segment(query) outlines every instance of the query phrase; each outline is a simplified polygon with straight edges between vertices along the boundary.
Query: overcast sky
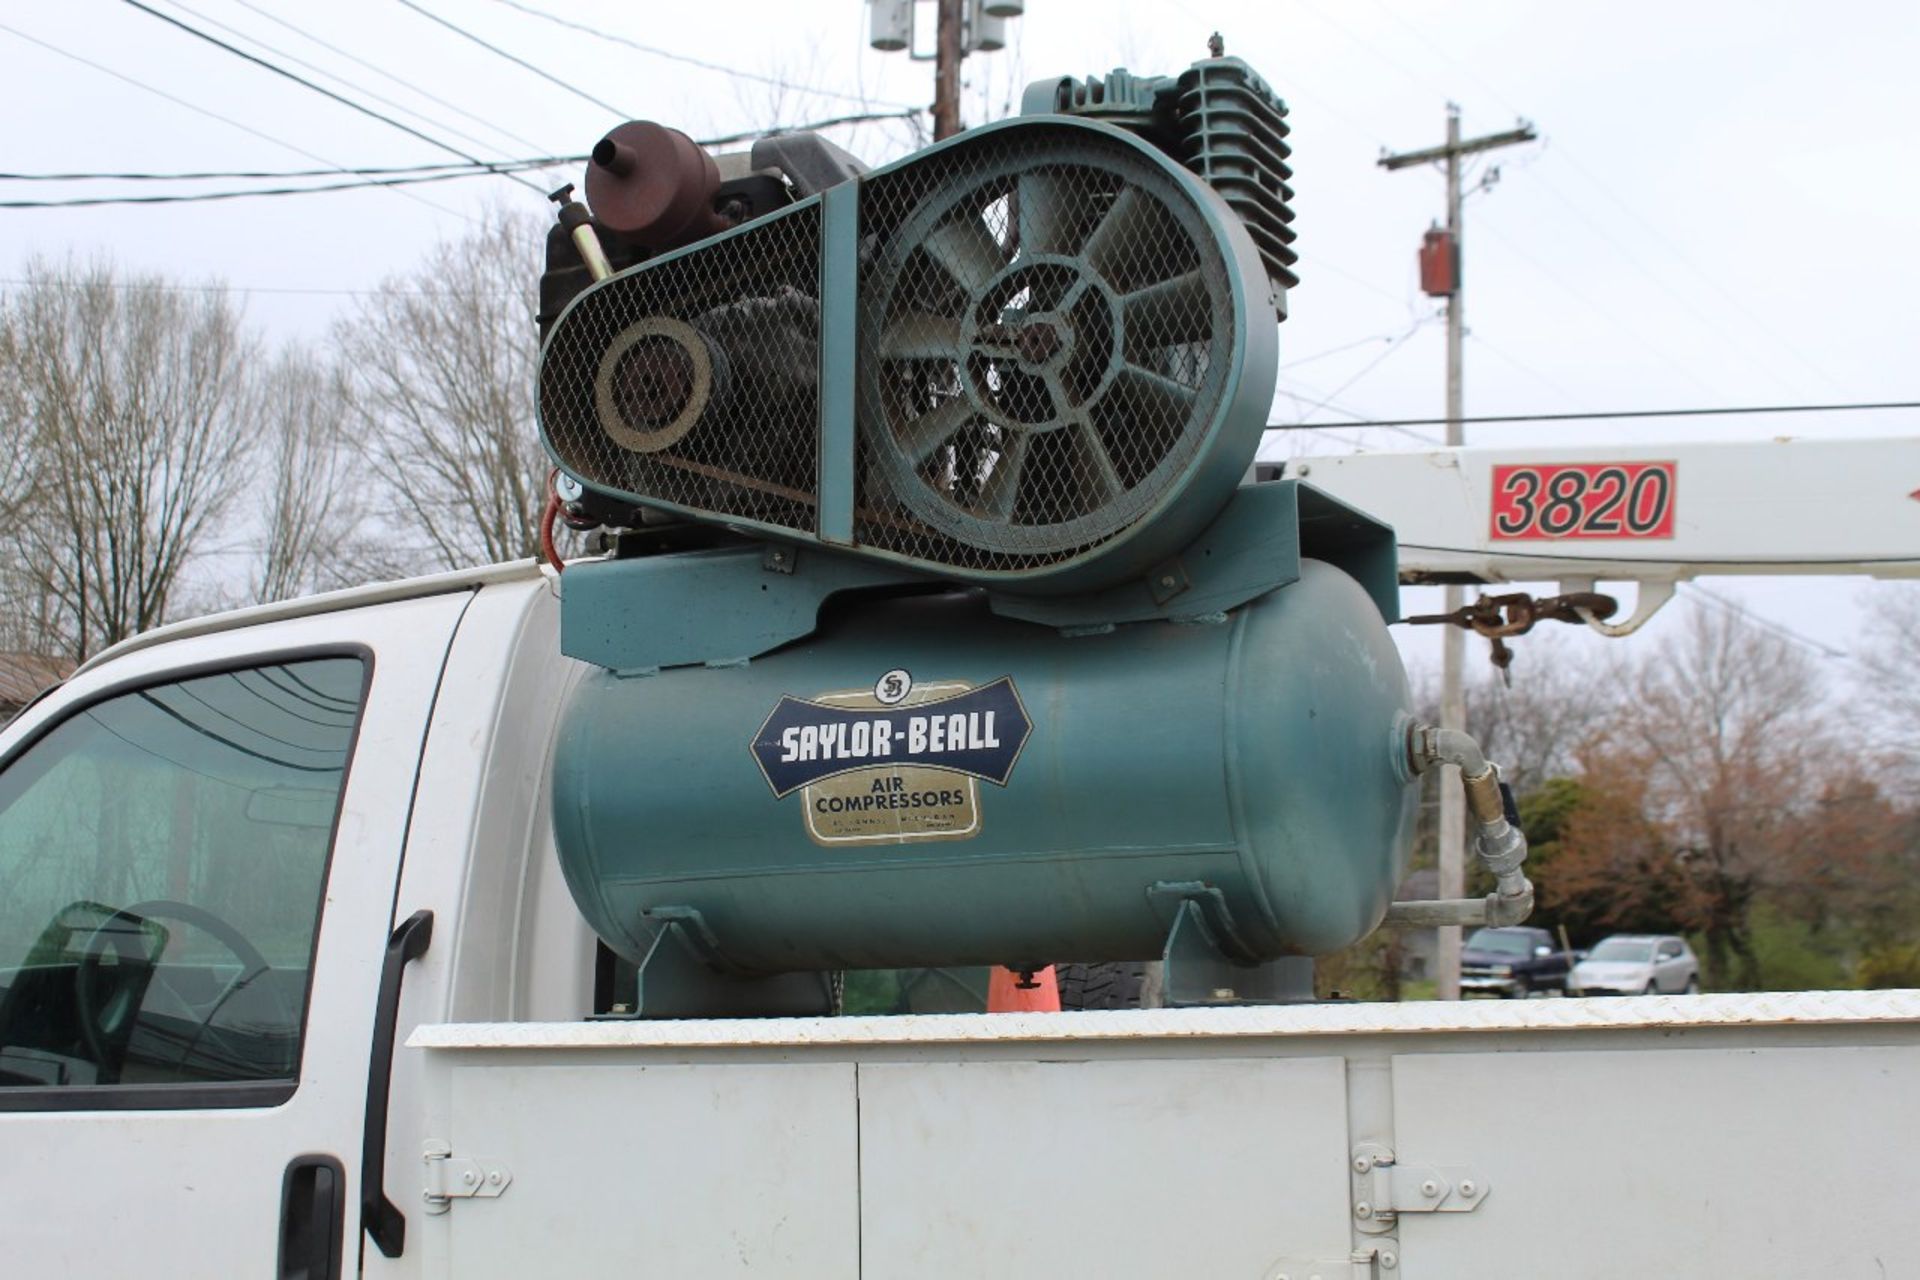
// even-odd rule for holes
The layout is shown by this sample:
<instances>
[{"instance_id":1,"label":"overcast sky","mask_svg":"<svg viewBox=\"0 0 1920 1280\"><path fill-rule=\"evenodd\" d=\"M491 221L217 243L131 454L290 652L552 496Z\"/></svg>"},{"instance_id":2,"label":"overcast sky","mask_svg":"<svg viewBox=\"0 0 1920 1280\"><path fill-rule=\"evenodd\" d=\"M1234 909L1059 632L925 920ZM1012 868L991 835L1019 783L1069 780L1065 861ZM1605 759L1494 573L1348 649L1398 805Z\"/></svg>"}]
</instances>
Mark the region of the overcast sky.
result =
<instances>
[{"instance_id":1,"label":"overcast sky","mask_svg":"<svg viewBox=\"0 0 1920 1280\"><path fill-rule=\"evenodd\" d=\"M1030 0L1005 52L968 59L969 121L1017 108L1020 85L1045 75L1181 70L1216 29L1290 101L1303 277L1282 335L1281 421L1430 416L1442 409L1444 327L1416 284L1414 250L1445 194L1437 170L1381 171L1377 155L1441 142L1446 101L1459 102L1469 136L1533 120L1542 142L1497 153L1498 182L1466 208L1468 414L1920 399L1913 306L1920 289L1915 230L1920 6L1898 0L1846 4L1373 0ZM596 105L390 0L149 0L157 7L484 158L584 152L621 114L660 120L701 136L926 103L930 66L868 50L859 0L713 0L692 4L547 0L418 0L419 4L607 104ZM413 164L450 159L445 152L244 62L117 0L0 8L9 172L166 171ZM436 239L459 237L489 200L536 208L536 193L496 177L410 188L196 205L0 212L0 278L15 279L29 255L110 255L124 266L246 290L247 313L275 338L319 338L359 291L413 264ZM1893 413L1471 427L1471 443L1511 445L1920 433L1920 415ZM1846 651L1866 588L1855 580L1712 580L1709 589L1832 650ZM1380 429L1270 439L1268 453L1419 447L1417 439ZM912 145L899 123L835 132L868 158L890 158ZM130 191L127 185L0 182L0 200ZM528 8L739 73L711 70L566 28ZM295 58L346 78L323 80Z\"/></svg>"}]
</instances>

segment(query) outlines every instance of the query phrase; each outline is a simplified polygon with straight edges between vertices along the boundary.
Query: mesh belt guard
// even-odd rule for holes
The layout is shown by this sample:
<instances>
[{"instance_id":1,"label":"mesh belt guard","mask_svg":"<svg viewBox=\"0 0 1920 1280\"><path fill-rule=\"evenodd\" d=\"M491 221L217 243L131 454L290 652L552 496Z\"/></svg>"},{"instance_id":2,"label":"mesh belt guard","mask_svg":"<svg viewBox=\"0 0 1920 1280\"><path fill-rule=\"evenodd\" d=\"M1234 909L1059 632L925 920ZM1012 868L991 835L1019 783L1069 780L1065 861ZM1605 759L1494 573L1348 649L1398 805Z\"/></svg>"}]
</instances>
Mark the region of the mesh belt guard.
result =
<instances>
[{"instance_id":1,"label":"mesh belt guard","mask_svg":"<svg viewBox=\"0 0 1920 1280\"><path fill-rule=\"evenodd\" d=\"M581 293L555 323L541 352L539 407L543 440L559 466L585 486L627 501L783 540L812 543L1003 591L1055 594L1097 590L1141 575L1191 542L1219 512L1255 454L1273 394L1278 345L1264 259L1235 211L1203 181L1138 136L1102 122L1043 116L988 124L755 221L631 268Z\"/></svg>"}]
</instances>

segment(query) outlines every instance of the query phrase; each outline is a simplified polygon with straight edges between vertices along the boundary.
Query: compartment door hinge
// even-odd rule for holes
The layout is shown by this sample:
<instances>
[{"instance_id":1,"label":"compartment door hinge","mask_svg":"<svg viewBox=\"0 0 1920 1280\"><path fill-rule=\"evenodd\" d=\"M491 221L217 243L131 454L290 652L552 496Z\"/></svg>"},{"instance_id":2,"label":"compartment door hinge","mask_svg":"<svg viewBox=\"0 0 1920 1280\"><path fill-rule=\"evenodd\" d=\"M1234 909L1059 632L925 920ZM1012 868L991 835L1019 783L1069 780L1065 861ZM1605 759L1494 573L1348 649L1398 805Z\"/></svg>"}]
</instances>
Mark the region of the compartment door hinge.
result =
<instances>
[{"instance_id":1,"label":"compartment door hinge","mask_svg":"<svg viewBox=\"0 0 1920 1280\"><path fill-rule=\"evenodd\" d=\"M425 1184L423 1195L427 1214L434 1215L447 1213L454 1198L498 1198L512 1182L513 1174L503 1163L495 1159L454 1157L450 1144L435 1139L424 1143Z\"/></svg>"},{"instance_id":2,"label":"compartment door hinge","mask_svg":"<svg viewBox=\"0 0 1920 1280\"><path fill-rule=\"evenodd\" d=\"M1392 1149L1373 1143L1360 1143L1353 1149L1351 1163L1352 1211L1357 1229L1377 1235L1390 1232L1400 1215L1414 1213L1461 1213L1475 1211L1489 1194L1489 1182L1472 1168L1450 1165L1398 1164Z\"/></svg>"}]
</instances>

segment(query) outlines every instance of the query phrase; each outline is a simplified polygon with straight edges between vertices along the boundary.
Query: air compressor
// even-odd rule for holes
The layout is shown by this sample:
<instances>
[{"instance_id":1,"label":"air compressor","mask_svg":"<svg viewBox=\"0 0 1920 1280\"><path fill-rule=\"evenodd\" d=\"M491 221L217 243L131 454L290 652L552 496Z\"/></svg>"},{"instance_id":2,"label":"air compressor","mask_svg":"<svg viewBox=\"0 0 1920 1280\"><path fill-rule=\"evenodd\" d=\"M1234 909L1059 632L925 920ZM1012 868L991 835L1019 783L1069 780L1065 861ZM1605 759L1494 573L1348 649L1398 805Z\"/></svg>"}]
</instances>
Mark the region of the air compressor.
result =
<instances>
[{"instance_id":1,"label":"air compressor","mask_svg":"<svg viewBox=\"0 0 1920 1280\"><path fill-rule=\"evenodd\" d=\"M765 139L744 156L711 157L677 132L646 121L619 126L593 149L583 205L566 203L543 277L538 412L572 525L604 527L605 557L570 564L562 581L562 649L593 666L565 712L551 772L556 846L576 903L608 948L638 967L641 1017L827 1012L835 973L849 969L1163 959L1174 1002L1304 998L1314 956L1345 947L1379 926L1409 859L1419 771L1443 759L1465 766L1501 918L1524 912L1523 844L1501 810L1496 773L1471 748L1414 723L1407 679L1386 627L1399 618L1392 530L1298 481L1245 482L1273 399L1279 325L1296 281L1285 105L1244 61L1214 56L1173 77L1053 78L1030 88L1019 117L976 128L875 170L810 134Z\"/></svg>"}]
</instances>

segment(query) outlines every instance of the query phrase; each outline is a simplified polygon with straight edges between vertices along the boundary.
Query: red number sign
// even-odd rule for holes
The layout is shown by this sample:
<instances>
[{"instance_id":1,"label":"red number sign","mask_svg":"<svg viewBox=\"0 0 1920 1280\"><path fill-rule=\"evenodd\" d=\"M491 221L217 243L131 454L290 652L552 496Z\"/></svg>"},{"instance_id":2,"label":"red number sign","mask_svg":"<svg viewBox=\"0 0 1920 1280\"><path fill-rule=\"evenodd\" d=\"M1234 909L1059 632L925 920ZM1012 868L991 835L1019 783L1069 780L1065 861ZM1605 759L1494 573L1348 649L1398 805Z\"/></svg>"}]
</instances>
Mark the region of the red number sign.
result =
<instances>
[{"instance_id":1,"label":"red number sign","mask_svg":"<svg viewBox=\"0 0 1920 1280\"><path fill-rule=\"evenodd\" d=\"M1541 539L1604 539L1669 538L1673 536L1676 465L1670 461L1620 463L1499 465L1494 468L1490 539L1494 541Z\"/></svg>"}]
</instances>

